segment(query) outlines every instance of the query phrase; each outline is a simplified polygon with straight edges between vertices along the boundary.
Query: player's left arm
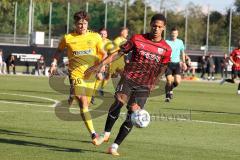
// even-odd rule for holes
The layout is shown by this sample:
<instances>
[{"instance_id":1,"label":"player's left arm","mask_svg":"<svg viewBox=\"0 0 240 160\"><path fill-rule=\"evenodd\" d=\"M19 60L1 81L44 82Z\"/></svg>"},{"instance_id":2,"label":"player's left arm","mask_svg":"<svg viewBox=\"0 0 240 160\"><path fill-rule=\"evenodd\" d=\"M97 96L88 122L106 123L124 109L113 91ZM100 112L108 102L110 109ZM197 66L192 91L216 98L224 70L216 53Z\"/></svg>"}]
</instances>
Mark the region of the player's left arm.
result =
<instances>
[{"instance_id":1,"label":"player's left arm","mask_svg":"<svg viewBox=\"0 0 240 160\"><path fill-rule=\"evenodd\" d=\"M181 57L183 64L183 70L185 71L187 69L186 60L185 62L186 58L185 48L183 43L182 41L182 45L180 49L181 53Z\"/></svg>"}]
</instances>

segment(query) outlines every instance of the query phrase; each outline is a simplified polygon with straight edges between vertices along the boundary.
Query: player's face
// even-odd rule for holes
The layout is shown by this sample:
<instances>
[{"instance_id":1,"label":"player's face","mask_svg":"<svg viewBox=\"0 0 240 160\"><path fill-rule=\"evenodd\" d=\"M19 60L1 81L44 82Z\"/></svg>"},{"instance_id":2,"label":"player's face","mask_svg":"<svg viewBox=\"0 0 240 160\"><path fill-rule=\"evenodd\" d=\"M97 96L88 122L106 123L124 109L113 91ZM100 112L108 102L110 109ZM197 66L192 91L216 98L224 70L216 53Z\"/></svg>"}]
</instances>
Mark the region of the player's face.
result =
<instances>
[{"instance_id":1,"label":"player's face","mask_svg":"<svg viewBox=\"0 0 240 160\"><path fill-rule=\"evenodd\" d=\"M100 30L100 34L103 39L107 38L108 35L106 30L102 30L101 32Z\"/></svg>"},{"instance_id":2,"label":"player's face","mask_svg":"<svg viewBox=\"0 0 240 160\"><path fill-rule=\"evenodd\" d=\"M80 20L75 23L76 31L77 33L81 34L86 33L86 32L88 28L88 21L87 21L83 19Z\"/></svg>"},{"instance_id":3,"label":"player's face","mask_svg":"<svg viewBox=\"0 0 240 160\"><path fill-rule=\"evenodd\" d=\"M164 32L165 26L164 22L160 20L155 20L157 21L154 21L150 24L151 28L151 33L154 38L159 37L161 37L163 30Z\"/></svg>"},{"instance_id":4,"label":"player's face","mask_svg":"<svg viewBox=\"0 0 240 160\"><path fill-rule=\"evenodd\" d=\"M171 36L173 40L177 39L178 35L178 31L176 30L177 31L172 31L171 34Z\"/></svg>"},{"instance_id":5,"label":"player's face","mask_svg":"<svg viewBox=\"0 0 240 160\"><path fill-rule=\"evenodd\" d=\"M125 38L127 38L128 34L128 29L124 29L121 33L121 36Z\"/></svg>"}]
</instances>

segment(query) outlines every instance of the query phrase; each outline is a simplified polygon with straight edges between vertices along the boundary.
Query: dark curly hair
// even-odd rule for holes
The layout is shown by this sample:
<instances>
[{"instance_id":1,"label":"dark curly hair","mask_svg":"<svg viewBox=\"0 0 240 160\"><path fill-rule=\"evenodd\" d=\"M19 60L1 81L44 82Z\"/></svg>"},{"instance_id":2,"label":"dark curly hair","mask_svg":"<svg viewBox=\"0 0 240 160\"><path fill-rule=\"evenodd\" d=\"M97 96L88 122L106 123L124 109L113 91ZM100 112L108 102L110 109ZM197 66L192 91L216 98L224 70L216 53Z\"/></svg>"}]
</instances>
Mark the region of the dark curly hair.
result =
<instances>
[{"instance_id":1,"label":"dark curly hair","mask_svg":"<svg viewBox=\"0 0 240 160\"><path fill-rule=\"evenodd\" d=\"M87 20L85 21L89 21L89 17L87 13L88 12L82 11L78 11L80 12L76 12L74 15L74 21L77 22L82 19Z\"/></svg>"}]
</instances>

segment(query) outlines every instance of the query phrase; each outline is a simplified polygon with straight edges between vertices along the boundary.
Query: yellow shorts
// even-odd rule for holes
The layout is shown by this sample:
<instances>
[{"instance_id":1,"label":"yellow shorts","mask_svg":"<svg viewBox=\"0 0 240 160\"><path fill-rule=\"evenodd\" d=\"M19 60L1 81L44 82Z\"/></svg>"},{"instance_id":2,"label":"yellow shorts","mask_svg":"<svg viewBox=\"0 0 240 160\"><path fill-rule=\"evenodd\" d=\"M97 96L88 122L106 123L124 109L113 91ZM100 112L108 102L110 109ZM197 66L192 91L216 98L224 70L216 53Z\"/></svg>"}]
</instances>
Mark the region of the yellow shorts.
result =
<instances>
[{"instance_id":1,"label":"yellow shorts","mask_svg":"<svg viewBox=\"0 0 240 160\"><path fill-rule=\"evenodd\" d=\"M70 77L72 84L73 90L73 94L76 96L87 96L90 100L94 93L94 88L96 80L95 75L93 77L93 75L88 79L84 79L80 76L76 76L75 74L75 76L71 75Z\"/></svg>"}]
</instances>

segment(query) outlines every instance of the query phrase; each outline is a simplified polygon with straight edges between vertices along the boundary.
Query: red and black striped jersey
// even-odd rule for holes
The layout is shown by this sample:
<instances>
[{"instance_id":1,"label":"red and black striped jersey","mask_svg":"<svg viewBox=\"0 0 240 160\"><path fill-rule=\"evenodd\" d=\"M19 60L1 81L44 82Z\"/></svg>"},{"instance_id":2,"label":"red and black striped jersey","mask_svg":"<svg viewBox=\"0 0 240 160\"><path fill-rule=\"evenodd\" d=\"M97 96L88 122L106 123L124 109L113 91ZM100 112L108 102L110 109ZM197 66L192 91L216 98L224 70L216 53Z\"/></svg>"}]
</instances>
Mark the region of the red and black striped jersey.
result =
<instances>
[{"instance_id":1,"label":"red and black striped jersey","mask_svg":"<svg viewBox=\"0 0 240 160\"><path fill-rule=\"evenodd\" d=\"M162 64L166 64L170 61L171 53L171 48L162 38L162 40L158 42L154 42L150 40L149 35L150 34L139 34L132 36L131 39L121 46L120 47L122 52L127 53L132 52L132 57L131 55L130 63L126 63L123 74L126 78L130 79L136 83L140 85L144 85L150 87L154 84L158 75L159 75Z\"/></svg>"},{"instance_id":2,"label":"red and black striped jersey","mask_svg":"<svg viewBox=\"0 0 240 160\"><path fill-rule=\"evenodd\" d=\"M233 69L236 70L240 70L240 53L240 49L237 49L237 48L233 50L230 55L235 63L239 64L238 66L234 65L233 64Z\"/></svg>"}]
</instances>

